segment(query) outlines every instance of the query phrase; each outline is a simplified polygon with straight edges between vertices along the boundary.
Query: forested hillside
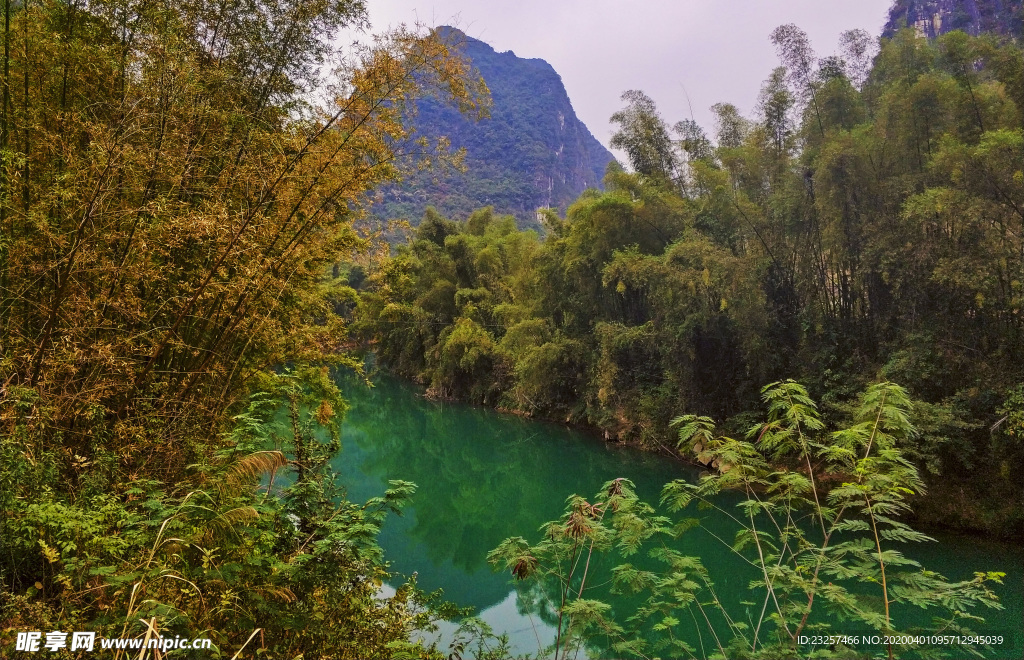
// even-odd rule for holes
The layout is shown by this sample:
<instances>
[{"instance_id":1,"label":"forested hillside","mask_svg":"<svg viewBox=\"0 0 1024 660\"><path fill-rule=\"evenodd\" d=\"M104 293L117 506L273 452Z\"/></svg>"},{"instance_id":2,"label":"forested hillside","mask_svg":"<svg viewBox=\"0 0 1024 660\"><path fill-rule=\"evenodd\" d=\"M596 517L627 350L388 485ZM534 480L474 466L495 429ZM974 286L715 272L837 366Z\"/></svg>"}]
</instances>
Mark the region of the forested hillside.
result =
<instances>
[{"instance_id":1,"label":"forested hillside","mask_svg":"<svg viewBox=\"0 0 1024 660\"><path fill-rule=\"evenodd\" d=\"M708 132L688 121L669 129L649 98L639 92L626 93L614 143L628 154L634 172L611 169L603 191L589 190L563 216L547 213L544 234L517 231L514 220L486 208L457 223L428 210L413 239L372 270L356 311L361 331L385 366L428 385L431 393L592 427L610 439L634 441L655 449L670 444L669 420L682 413L707 415L742 433L759 417L761 386L788 377L804 382L838 424L846 420L856 395L872 382L891 380L909 389L915 433L901 440L901 448L919 466L932 490L915 505L924 517L944 524L1017 536L1024 534L1024 444L1024 54L1018 44L952 31L931 42L906 29L885 40L872 61L872 38L859 31L843 35L842 57L816 58L800 29L786 25L772 33L782 64L763 85L756 115L744 118L731 104L716 104L717 124Z\"/></svg>"},{"instance_id":2,"label":"forested hillside","mask_svg":"<svg viewBox=\"0 0 1024 660\"><path fill-rule=\"evenodd\" d=\"M488 117L479 120L459 113L457 109L428 97L421 100L409 122L419 135L435 139L444 135L455 149L465 149L464 171L436 170L414 172L400 184L384 188L381 202L372 211L381 218L404 218L416 224L430 205L449 216L464 218L476 208L492 205L499 213L515 215L520 226L540 227L535 214L539 207L555 207L563 212L585 189L600 187L606 166L614 158L577 117L559 76L545 60L520 58L510 51L498 53L492 47L453 28L443 27L438 30L470 60L488 86L492 100Z\"/></svg>"}]
</instances>

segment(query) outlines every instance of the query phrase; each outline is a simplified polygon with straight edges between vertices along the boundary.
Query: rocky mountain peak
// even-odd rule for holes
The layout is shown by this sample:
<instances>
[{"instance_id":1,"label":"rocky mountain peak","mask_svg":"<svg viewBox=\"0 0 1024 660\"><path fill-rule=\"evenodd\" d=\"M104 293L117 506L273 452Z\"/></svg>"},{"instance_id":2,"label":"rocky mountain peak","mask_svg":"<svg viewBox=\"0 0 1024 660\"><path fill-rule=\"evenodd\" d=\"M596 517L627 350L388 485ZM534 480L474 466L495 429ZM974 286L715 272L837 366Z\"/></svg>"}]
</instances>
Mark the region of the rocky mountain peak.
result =
<instances>
[{"instance_id":1,"label":"rocky mountain peak","mask_svg":"<svg viewBox=\"0 0 1024 660\"><path fill-rule=\"evenodd\" d=\"M991 33L1020 38L1024 29L1024 0L895 0L882 35L889 38L898 30L904 27L914 28L921 37L933 38L954 30L962 30L972 35Z\"/></svg>"},{"instance_id":2,"label":"rocky mountain peak","mask_svg":"<svg viewBox=\"0 0 1024 660\"><path fill-rule=\"evenodd\" d=\"M614 158L577 117L559 74L543 59L518 57L513 51L498 52L488 44L447 25L437 30L453 43L457 43L486 81L492 96L491 117L476 122L429 98L420 102L413 124L418 132L429 137L448 136L454 148L466 148L466 172L438 176L432 173L417 173L386 192L383 202L375 210L376 215L419 221L428 205L453 218L465 217L476 208L492 205L498 213L515 215L523 226L535 224L539 207L553 207L563 210L588 187L599 187L606 167Z\"/></svg>"}]
</instances>

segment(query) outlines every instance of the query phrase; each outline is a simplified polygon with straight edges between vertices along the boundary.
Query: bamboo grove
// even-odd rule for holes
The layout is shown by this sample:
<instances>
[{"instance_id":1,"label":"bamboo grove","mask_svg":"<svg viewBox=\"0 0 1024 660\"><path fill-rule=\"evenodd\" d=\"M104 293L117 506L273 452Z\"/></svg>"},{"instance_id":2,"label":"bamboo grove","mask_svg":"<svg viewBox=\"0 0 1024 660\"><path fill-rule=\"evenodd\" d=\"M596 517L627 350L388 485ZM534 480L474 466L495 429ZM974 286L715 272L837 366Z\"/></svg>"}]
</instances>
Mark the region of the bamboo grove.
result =
<instances>
[{"instance_id":1,"label":"bamboo grove","mask_svg":"<svg viewBox=\"0 0 1024 660\"><path fill-rule=\"evenodd\" d=\"M414 584L387 601L373 598L385 573L373 532L411 489L400 483L382 499L359 505L345 501L325 466L345 407L325 369L347 359L345 326L335 312L351 291L331 278L331 264L370 248L368 238L354 229L374 187L415 165L453 159L445 144L417 140L402 123L418 96L429 92L470 113L485 111L486 88L450 46L430 31L402 29L338 53L338 35L367 27L362 1L5 0L3 4L3 80L0 137L0 611L5 649L12 630L97 630L101 635L208 634L227 657L246 645L294 657L315 647L340 657L385 655L388 643L404 643L420 611ZM310 623L327 619L339 624L310 630ZM282 401L290 422L278 425Z\"/></svg>"},{"instance_id":2,"label":"bamboo grove","mask_svg":"<svg viewBox=\"0 0 1024 660\"><path fill-rule=\"evenodd\" d=\"M872 382L895 381L909 389L917 434L902 445L932 486L930 498L915 501L915 511L934 522L1008 535L1023 534L1020 425L1024 372L1024 55L1019 43L953 32L931 42L906 30L878 44L860 30L845 33L836 56L818 58L800 29L784 25L771 33L782 63L763 85L755 115L747 118L726 102L713 107L717 122L711 135L690 119L669 127L643 92L626 92L613 144L628 156L633 172L610 167L603 191L589 190L561 217L544 210L545 234L517 231L513 222L484 208L459 223L429 211L409 241L359 281L363 291L356 314L362 335L387 367L427 385L432 393L595 428L606 437L666 448L670 418L685 411L724 420L726 429L745 430L756 417L762 385L790 377L804 383L840 425L860 392Z\"/></svg>"}]
</instances>

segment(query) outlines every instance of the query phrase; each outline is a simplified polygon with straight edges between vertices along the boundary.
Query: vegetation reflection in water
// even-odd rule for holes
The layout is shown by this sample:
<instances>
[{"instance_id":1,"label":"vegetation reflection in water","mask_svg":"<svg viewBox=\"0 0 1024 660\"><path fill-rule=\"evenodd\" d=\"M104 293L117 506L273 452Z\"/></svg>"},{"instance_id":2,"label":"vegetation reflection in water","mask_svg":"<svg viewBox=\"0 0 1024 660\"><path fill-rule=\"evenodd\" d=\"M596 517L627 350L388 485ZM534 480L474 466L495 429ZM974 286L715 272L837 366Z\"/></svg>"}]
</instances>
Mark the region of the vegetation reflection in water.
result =
<instances>
[{"instance_id":1,"label":"vegetation reflection in water","mask_svg":"<svg viewBox=\"0 0 1024 660\"><path fill-rule=\"evenodd\" d=\"M426 590L443 589L446 599L471 608L499 633L508 633L516 653L533 653L554 639L554 622L549 613L554 590L515 589L506 573L495 573L486 561L487 553L511 535L537 539L539 526L562 515L567 497L576 493L590 498L605 482L622 476L633 481L642 500L656 504L664 484L674 479L697 480L700 471L685 464L599 441L570 429L462 405L425 400L412 386L380 374L371 390L353 378L341 377L344 392L351 405L343 430L343 448L334 465L351 498L359 500L381 494L390 478L415 482L418 487L412 506L385 526L380 541L394 572L404 575L418 574L418 585ZM997 589L1005 610L980 612L987 620L984 631L1007 636L1007 643L991 658L1022 658L1024 553L1006 546L952 537L906 549L907 553L950 578L967 579L976 571L999 570L1007 573L1003 587ZM701 557L715 584L718 595L733 611L740 611L754 573L715 538L731 541L737 530L719 516L707 515L699 528L683 536L678 550ZM608 599L623 617L639 604L621 596L608 598L607 577L590 580L595 598ZM598 558L594 571L599 575L611 569ZM644 559L633 557L632 562L642 566ZM907 620L922 615L907 611Z\"/></svg>"}]
</instances>

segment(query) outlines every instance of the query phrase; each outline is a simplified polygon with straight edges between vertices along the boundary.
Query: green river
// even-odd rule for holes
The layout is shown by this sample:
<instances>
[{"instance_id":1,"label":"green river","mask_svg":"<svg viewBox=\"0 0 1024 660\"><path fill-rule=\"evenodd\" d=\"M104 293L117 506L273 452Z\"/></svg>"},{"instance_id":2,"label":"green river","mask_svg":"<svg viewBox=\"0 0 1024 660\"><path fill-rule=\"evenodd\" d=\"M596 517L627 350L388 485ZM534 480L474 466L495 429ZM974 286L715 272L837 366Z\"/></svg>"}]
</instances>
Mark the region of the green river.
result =
<instances>
[{"instance_id":1,"label":"green river","mask_svg":"<svg viewBox=\"0 0 1024 660\"><path fill-rule=\"evenodd\" d=\"M554 639L553 620L536 612L537 594L518 594L507 573L493 573L485 555L508 536L521 536L536 544L541 524L561 516L567 496L577 493L590 499L605 481L624 476L634 482L641 498L656 505L663 484L674 479L696 480L701 472L680 462L606 443L578 431L459 404L426 401L417 388L381 374L371 390L355 380L342 377L341 386L350 406L343 429L343 449L333 464L353 502L382 494L391 479L413 481L418 487L412 506L386 524L379 540L394 573L407 576L417 572L419 586L428 591L443 588L445 599L471 608L498 633L509 634L514 652L535 654ZM1024 656L1024 550L964 537L938 535L939 542L904 547L903 552L951 579L969 579L975 571L1004 571L1004 586L997 588L1005 610L979 612L988 622L976 630L1005 636L1005 644L985 652L985 657L1018 660ZM731 540L736 530L710 513L703 513L703 524L683 535L680 549L701 557L722 600L742 611L741 601L749 597L750 568L725 549L713 535ZM632 603L620 597L611 597L597 584L591 597L610 600L616 612L629 610ZM910 611L903 622L924 623L928 618ZM863 634L862 630L837 629L836 633ZM589 656L601 655L600 649L588 649ZM688 640L700 651L701 639ZM442 641L452 630L442 627Z\"/></svg>"}]
</instances>

